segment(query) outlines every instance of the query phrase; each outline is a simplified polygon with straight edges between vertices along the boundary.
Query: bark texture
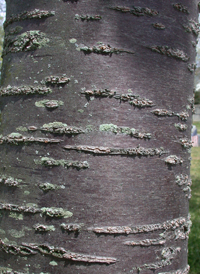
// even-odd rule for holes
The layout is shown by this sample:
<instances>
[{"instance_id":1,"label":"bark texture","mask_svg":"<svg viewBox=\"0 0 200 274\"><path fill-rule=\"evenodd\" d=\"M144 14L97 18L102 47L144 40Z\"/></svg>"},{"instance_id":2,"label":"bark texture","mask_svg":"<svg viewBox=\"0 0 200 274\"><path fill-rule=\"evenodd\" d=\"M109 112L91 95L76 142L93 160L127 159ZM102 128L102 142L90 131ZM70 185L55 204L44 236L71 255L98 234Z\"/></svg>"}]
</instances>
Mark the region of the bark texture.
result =
<instances>
[{"instance_id":1,"label":"bark texture","mask_svg":"<svg viewBox=\"0 0 200 274\"><path fill-rule=\"evenodd\" d=\"M197 15L198 5L196 0L178 2L162 0L117 0L92 1L76 0L7 0L7 15L5 23L5 39L3 55L2 86L0 93L1 122L0 133L0 214L0 273L24 273L113 274L131 273L152 274L171 273L185 274L190 272L187 263L187 241L190 228L190 219L188 213L188 200L190 196L190 140L193 105L193 88L196 38L198 33Z\"/></svg>"}]
</instances>

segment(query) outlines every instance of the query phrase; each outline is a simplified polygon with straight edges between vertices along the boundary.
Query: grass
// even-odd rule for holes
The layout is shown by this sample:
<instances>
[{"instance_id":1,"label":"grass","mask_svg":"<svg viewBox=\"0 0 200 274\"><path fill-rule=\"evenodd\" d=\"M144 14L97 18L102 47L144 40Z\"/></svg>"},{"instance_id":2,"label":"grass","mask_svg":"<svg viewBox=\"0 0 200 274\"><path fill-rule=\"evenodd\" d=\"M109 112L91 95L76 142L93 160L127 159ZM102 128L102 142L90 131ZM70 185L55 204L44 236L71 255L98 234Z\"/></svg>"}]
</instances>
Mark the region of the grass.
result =
<instances>
[{"instance_id":1,"label":"grass","mask_svg":"<svg viewBox=\"0 0 200 274\"><path fill-rule=\"evenodd\" d=\"M191 268L190 273L191 274L200 274L200 147L193 147L192 150L192 162L191 167L192 189L192 197L190 201L190 212L191 216L192 224L191 232L189 238L189 245L188 249L189 253L188 261ZM200 133L200 122L195 122L194 124L196 125L198 133Z\"/></svg>"}]
</instances>

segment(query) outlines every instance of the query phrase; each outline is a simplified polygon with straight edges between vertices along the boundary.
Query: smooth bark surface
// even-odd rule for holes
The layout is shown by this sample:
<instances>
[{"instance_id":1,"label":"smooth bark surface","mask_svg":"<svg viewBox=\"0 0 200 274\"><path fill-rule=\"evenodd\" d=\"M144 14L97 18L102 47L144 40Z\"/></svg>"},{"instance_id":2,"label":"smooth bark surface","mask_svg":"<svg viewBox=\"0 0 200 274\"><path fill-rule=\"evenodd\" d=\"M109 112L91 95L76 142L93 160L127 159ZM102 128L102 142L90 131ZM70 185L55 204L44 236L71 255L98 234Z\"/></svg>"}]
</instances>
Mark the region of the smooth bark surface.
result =
<instances>
[{"instance_id":1,"label":"smooth bark surface","mask_svg":"<svg viewBox=\"0 0 200 274\"><path fill-rule=\"evenodd\" d=\"M0 196L1 225L0 236L0 270L4 273L53 273L81 274L162 273L189 273L187 262L187 242L190 225L188 210L188 201L190 197L190 141L193 104L193 87L196 38L198 33L197 14L197 2L183 0L179 2L159 0L127 1L100 0L92 1L74 0L68 1L46 0L7 0L7 15L5 25L5 41L3 55L2 84L0 105L1 109L0 146L1 151Z\"/></svg>"}]
</instances>

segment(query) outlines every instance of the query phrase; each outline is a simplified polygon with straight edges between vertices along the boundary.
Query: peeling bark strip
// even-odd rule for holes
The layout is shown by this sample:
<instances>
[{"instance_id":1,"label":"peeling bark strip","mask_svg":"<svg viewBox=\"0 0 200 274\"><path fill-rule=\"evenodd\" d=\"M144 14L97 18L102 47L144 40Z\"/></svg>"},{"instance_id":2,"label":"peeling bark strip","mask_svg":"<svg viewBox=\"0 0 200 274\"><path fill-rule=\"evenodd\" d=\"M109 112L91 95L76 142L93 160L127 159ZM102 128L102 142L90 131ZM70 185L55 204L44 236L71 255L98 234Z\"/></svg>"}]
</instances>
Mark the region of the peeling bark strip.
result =
<instances>
[{"instance_id":1,"label":"peeling bark strip","mask_svg":"<svg viewBox=\"0 0 200 274\"><path fill-rule=\"evenodd\" d=\"M158 15L159 12L155 10L151 9L147 7L145 8L140 7L136 7L132 6L134 7L132 8L121 6L117 6L115 7L111 7L111 9L125 13L131 13L131 14L139 17L140 16L148 15L149 16L154 16Z\"/></svg>"},{"instance_id":2,"label":"peeling bark strip","mask_svg":"<svg viewBox=\"0 0 200 274\"><path fill-rule=\"evenodd\" d=\"M29 19L38 19L50 17L55 15L55 12L53 11L48 11L36 9L32 11L25 11L21 13L16 15L12 15L7 19L6 20L3 25L4 26L4 30L9 24L11 24L15 22L21 21Z\"/></svg>"},{"instance_id":3,"label":"peeling bark strip","mask_svg":"<svg viewBox=\"0 0 200 274\"><path fill-rule=\"evenodd\" d=\"M60 106L64 105L64 102L63 101L51 100L43 100L35 102L35 106L38 107L46 107L48 109L55 109L59 107Z\"/></svg>"},{"instance_id":4,"label":"peeling bark strip","mask_svg":"<svg viewBox=\"0 0 200 274\"><path fill-rule=\"evenodd\" d=\"M55 143L59 143L63 140L57 139L53 139L37 137L30 137L24 136L19 133L12 133L8 135L3 137L4 136L0 135L0 145L3 144L7 143L8 144L18 145L21 144L35 143L50 144Z\"/></svg>"},{"instance_id":5,"label":"peeling bark strip","mask_svg":"<svg viewBox=\"0 0 200 274\"><path fill-rule=\"evenodd\" d=\"M185 62L189 60L189 58L186 53L185 54L182 50L178 49L171 48L167 46L153 46L149 48L154 52L160 53L160 54L164 55L178 59L179 59Z\"/></svg>"},{"instance_id":6,"label":"peeling bark strip","mask_svg":"<svg viewBox=\"0 0 200 274\"><path fill-rule=\"evenodd\" d=\"M160 116L164 116L162 117L166 116L171 117L176 116L181 119L181 120L186 121L189 116L188 112L184 111L179 113L176 113L172 111L164 109L156 109L150 112L153 113L155 115Z\"/></svg>"},{"instance_id":7,"label":"peeling bark strip","mask_svg":"<svg viewBox=\"0 0 200 274\"><path fill-rule=\"evenodd\" d=\"M86 20L87 21L98 21L102 19L103 18L99 15L82 15L76 14L75 17L76 20L82 19L80 20L84 21Z\"/></svg>"},{"instance_id":8,"label":"peeling bark strip","mask_svg":"<svg viewBox=\"0 0 200 274\"><path fill-rule=\"evenodd\" d=\"M185 131L187 129L187 125L186 124L176 123L173 125L180 131Z\"/></svg>"},{"instance_id":9,"label":"peeling bark strip","mask_svg":"<svg viewBox=\"0 0 200 274\"><path fill-rule=\"evenodd\" d=\"M190 215L187 219L183 217L182 217L172 220L167 221L163 223L151 224L147 225L133 226L114 226L96 227L92 227L88 229L88 230L98 234L131 234L146 233L161 230L167 231L171 230L174 231L178 229L180 230L183 229L183 230L188 232L191 224L190 219Z\"/></svg>"},{"instance_id":10,"label":"peeling bark strip","mask_svg":"<svg viewBox=\"0 0 200 274\"><path fill-rule=\"evenodd\" d=\"M116 258L99 256L82 254L77 253L68 251L61 247L57 247L51 246L47 244L24 243L21 244L23 245L17 245L4 243L2 239L0 239L0 249L9 254L16 255L34 255L38 253L38 252L42 254L43 255L47 255L52 256L56 258L82 262L92 263L96 263L109 264L114 263L118 260Z\"/></svg>"},{"instance_id":11,"label":"peeling bark strip","mask_svg":"<svg viewBox=\"0 0 200 274\"><path fill-rule=\"evenodd\" d=\"M73 161L61 159L62 160L56 160L52 158L47 157L43 157L39 160L35 160L35 163L38 164L44 165L46 167L61 166L69 168L72 167L70 168L82 169L89 168L89 165L87 161L79 162L81 161Z\"/></svg>"},{"instance_id":12,"label":"peeling bark strip","mask_svg":"<svg viewBox=\"0 0 200 274\"><path fill-rule=\"evenodd\" d=\"M186 175L180 174L182 175L177 175L176 178L176 184L178 184L182 189L185 194L186 198L190 199L191 197L191 190L192 180L188 177L190 176Z\"/></svg>"},{"instance_id":13,"label":"peeling bark strip","mask_svg":"<svg viewBox=\"0 0 200 274\"><path fill-rule=\"evenodd\" d=\"M133 128L125 127L119 127L113 124L101 124L99 128L100 131L104 131L108 132L109 131L114 133L117 134L119 133L129 135L132 137L143 139L151 139L151 133L142 133L137 130Z\"/></svg>"},{"instance_id":14,"label":"peeling bark strip","mask_svg":"<svg viewBox=\"0 0 200 274\"><path fill-rule=\"evenodd\" d=\"M137 95L131 94L132 93L122 94L117 94L116 91L114 91L107 89L93 89L95 90L90 90L82 91L81 93L86 95L87 96L102 97L116 98L114 99L120 100L125 102L127 101L132 105L138 107L150 107L154 106L153 102L150 100L145 98L141 98Z\"/></svg>"},{"instance_id":15,"label":"peeling bark strip","mask_svg":"<svg viewBox=\"0 0 200 274\"><path fill-rule=\"evenodd\" d=\"M76 224L70 223L68 224L62 223L60 226L62 230L64 230L68 232L73 232L77 233L80 232L81 228L83 224Z\"/></svg>"},{"instance_id":16,"label":"peeling bark strip","mask_svg":"<svg viewBox=\"0 0 200 274\"><path fill-rule=\"evenodd\" d=\"M4 176L0 176L0 183L1 183L7 186L13 187L17 187L22 181L23 180L15 179L13 177L9 176L10 177Z\"/></svg>"},{"instance_id":17,"label":"peeling bark strip","mask_svg":"<svg viewBox=\"0 0 200 274\"><path fill-rule=\"evenodd\" d=\"M80 47L80 51L82 51L86 53L87 54L93 53L107 55L112 55L114 52L114 54L125 53L134 54L134 52L122 49L114 48L109 45L106 45L102 43L102 44L95 46L90 47L86 46L82 46Z\"/></svg>"},{"instance_id":18,"label":"peeling bark strip","mask_svg":"<svg viewBox=\"0 0 200 274\"><path fill-rule=\"evenodd\" d=\"M176 3L178 4L173 4L173 7L177 10L181 12L189 14L188 8L180 3Z\"/></svg>"},{"instance_id":19,"label":"peeling bark strip","mask_svg":"<svg viewBox=\"0 0 200 274\"><path fill-rule=\"evenodd\" d=\"M171 155L169 156L165 159L165 163L171 165L182 164L183 163L183 159L182 158L175 155Z\"/></svg>"},{"instance_id":20,"label":"peeling bark strip","mask_svg":"<svg viewBox=\"0 0 200 274\"><path fill-rule=\"evenodd\" d=\"M157 274L189 274L190 268L189 264L188 266L187 264L186 268L177 270L176 271L164 272L160 272Z\"/></svg>"},{"instance_id":21,"label":"peeling bark strip","mask_svg":"<svg viewBox=\"0 0 200 274\"><path fill-rule=\"evenodd\" d=\"M69 135L85 133L85 131L81 128L76 127L74 126L70 126L61 122L53 122L51 123L42 125L41 131L48 132L56 134L60 134L60 135L64 134Z\"/></svg>"},{"instance_id":22,"label":"peeling bark strip","mask_svg":"<svg viewBox=\"0 0 200 274\"><path fill-rule=\"evenodd\" d=\"M139 267L133 268L140 270L149 269L153 271L161 268L165 266L170 265L172 264L172 260L176 258L177 254L181 251L181 249L180 247L174 248L176 247L167 247L162 250L161 256L161 260L157 262L146 264L143 265Z\"/></svg>"},{"instance_id":23,"label":"peeling bark strip","mask_svg":"<svg viewBox=\"0 0 200 274\"><path fill-rule=\"evenodd\" d=\"M9 36L5 36L4 45L4 47L2 55L3 56L7 55L9 53L15 53L25 51L33 51L46 45L49 41L49 40L46 36L46 34L38 30L31 30L33 31L28 31L23 33L19 35L14 37L10 35Z\"/></svg>"},{"instance_id":24,"label":"peeling bark strip","mask_svg":"<svg viewBox=\"0 0 200 274\"><path fill-rule=\"evenodd\" d=\"M165 29L165 25L164 25L161 23L154 23L156 24L152 24L154 28L161 30L164 30Z\"/></svg>"},{"instance_id":25,"label":"peeling bark strip","mask_svg":"<svg viewBox=\"0 0 200 274\"><path fill-rule=\"evenodd\" d=\"M64 76L50 76L45 78L45 82L46 84L57 85L63 85L67 83L69 83L70 79L71 78L67 78L66 75L62 75Z\"/></svg>"},{"instance_id":26,"label":"peeling bark strip","mask_svg":"<svg viewBox=\"0 0 200 274\"><path fill-rule=\"evenodd\" d=\"M166 240L159 238L161 239L147 239L139 241L128 241L124 242L125 245L134 246L149 246L162 245L166 243Z\"/></svg>"},{"instance_id":27,"label":"peeling bark strip","mask_svg":"<svg viewBox=\"0 0 200 274\"><path fill-rule=\"evenodd\" d=\"M70 150L75 150L83 152L96 154L107 155L118 155L137 156L148 156L161 155L167 153L163 148L157 149L159 148L144 148L139 146L134 148L125 148L127 149L121 148L111 148L107 147L87 146L72 146L68 145L63 147L65 148L63 149Z\"/></svg>"},{"instance_id":28,"label":"peeling bark strip","mask_svg":"<svg viewBox=\"0 0 200 274\"><path fill-rule=\"evenodd\" d=\"M18 87L14 86L10 86L10 85L5 88L1 88L0 91L0 96L6 96L23 95L32 95L36 94L41 95L45 95L50 93L53 91L49 88L44 86L20 86Z\"/></svg>"},{"instance_id":29,"label":"peeling bark strip","mask_svg":"<svg viewBox=\"0 0 200 274\"><path fill-rule=\"evenodd\" d=\"M183 25L184 29L185 27L186 32L192 33L196 36L198 36L198 35L200 31L200 24L196 22L193 20L189 20L189 24L187 25Z\"/></svg>"},{"instance_id":30,"label":"peeling bark strip","mask_svg":"<svg viewBox=\"0 0 200 274\"><path fill-rule=\"evenodd\" d=\"M192 141L187 138L184 138L180 139L180 142L183 147L183 148L190 149L193 145L192 146Z\"/></svg>"},{"instance_id":31,"label":"peeling bark strip","mask_svg":"<svg viewBox=\"0 0 200 274\"><path fill-rule=\"evenodd\" d=\"M0 210L4 210L12 212L25 213L37 214L40 213L47 216L54 218L68 218L72 216L73 214L72 212L62 209L64 208L59 208L53 207L49 208L47 207L39 208L36 206L28 206L30 205L22 206L12 204L4 203L0 203Z\"/></svg>"},{"instance_id":32,"label":"peeling bark strip","mask_svg":"<svg viewBox=\"0 0 200 274\"><path fill-rule=\"evenodd\" d=\"M41 224L37 224L32 227L34 228L36 232L44 232L55 231L55 227L52 225L45 225Z\"/></svg>"}]
</instances>

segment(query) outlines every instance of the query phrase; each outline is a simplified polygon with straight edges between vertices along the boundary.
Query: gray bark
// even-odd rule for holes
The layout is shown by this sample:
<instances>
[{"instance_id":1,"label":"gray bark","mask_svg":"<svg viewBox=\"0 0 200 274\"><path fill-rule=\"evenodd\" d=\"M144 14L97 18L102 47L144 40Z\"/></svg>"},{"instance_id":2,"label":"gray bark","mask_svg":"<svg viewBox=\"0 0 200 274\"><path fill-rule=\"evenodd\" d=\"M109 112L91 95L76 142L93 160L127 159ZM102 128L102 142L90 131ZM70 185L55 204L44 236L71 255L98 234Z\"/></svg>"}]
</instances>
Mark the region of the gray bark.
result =
<instances>
[{"instance_id":1,"label":"gray bark","mask_svg":"<svg viewBox=\"0 0 200 274\"><path fill-rule=\"evenodd\" d=\"M98 1L69 0L61 1L55 0L15 1L7 0L7 12L5 24L5 38L2 73L0 143L1 150L0 197L1 226L0 235L0 272L5 273L99 273L140 273L144 274L155 273L189 273L187 262L187 241L190 228L190 219L188 213L188 201L190 197L190 171L191 125L193 106L193 92L195 52L196 40L198 32L197 15L198 6L196 1L182 0L181 4L163 0L145 1L135 0L134 4L129 0L116 2L112 0Z\"/></svg>"}]
</instances>

